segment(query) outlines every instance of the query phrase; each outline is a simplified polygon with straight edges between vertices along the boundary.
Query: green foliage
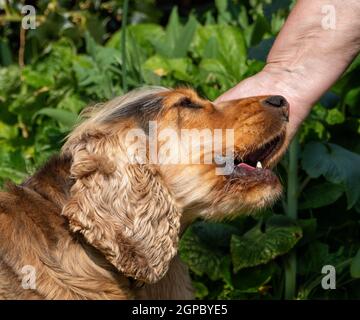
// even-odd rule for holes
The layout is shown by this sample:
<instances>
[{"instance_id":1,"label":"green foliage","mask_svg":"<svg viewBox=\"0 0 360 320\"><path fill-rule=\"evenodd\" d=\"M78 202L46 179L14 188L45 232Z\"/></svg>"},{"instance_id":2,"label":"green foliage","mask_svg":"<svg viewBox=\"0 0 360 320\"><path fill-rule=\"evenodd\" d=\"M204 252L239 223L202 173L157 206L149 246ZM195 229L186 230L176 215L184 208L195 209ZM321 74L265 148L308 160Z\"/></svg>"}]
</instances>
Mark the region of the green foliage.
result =
<instances>
[{"instance_id":1,"label":"green foliage","mask_svg":"<svg viewBox=\"0 0 360 320\"><path fill-rule=\"evenodd\" d=\"M234 272L238 272L240 269L266 264L277 257L290 251L300 239L302 236L302 229L284 216L273 215L267 222L264 233L261 229L261 222L241 236L233 236L231 240L231 251L234 267Z\"/></svg>"},{"instance_id":2,"label":"green foliage","mask_svg":"<svg viewBox=\"0 0 360 320\"><path fill-rule=\"evenodd\" d=\"M331 143L323 144L319 142L313 142L306 145L302 157L302 164L304 169L311 178L318 178L321 174L329 181L335 184L341 183L344 184L348 202L348 208L352 208L359 199L360 193L360 156L357 154Z\"/></svg>"},{"instance_id":3,"label":"green foliage","mask_svg":"<svg viewBox=\"0 0 360 320\"><path fill-rule=\"evenodd\" d=\"M197 297L201 299L280 299L284 297L284 268L290 252L297 252L297 298L360 298L360 230L359 226L360 216L360 84L359 80L360 62L359 56L343 76L314 108L300 131L299 194L299 217L296 222L276 213L287 213L286 196L276 204L272 210L250 216L244 215L230 222L212 223L198 221L186 230L180 242L180 255L190 268ZM51 155L59 150L66 135L76 122L80 111L88 104L103 101L124 93L122 78L124 69L121 53L121 1L80 1L66 7L63 2L41 1L38 5L40 25L26 34L24 67L19 67L17 50L19 11L16 6L0 11L0 16L12 18L0 32L0 185L9 179L19 183ZM160 11L153 6L154 0L142 1L130 1L130 17L126 35L126 77L129 90L145 84L170 86L189 85L208 98L213 99L245 78L262 69L268 51L288 12L293 1L244 1L216 0L206 12L192 11L188 17L178 15L180 10L173 8L166 26L156 23ZM329 291L321 289L321 268L327 264L335 265L337 273L337 290ZM277 168L286 189L289 160L286 156Z\"/></svg>"}]
</instances>

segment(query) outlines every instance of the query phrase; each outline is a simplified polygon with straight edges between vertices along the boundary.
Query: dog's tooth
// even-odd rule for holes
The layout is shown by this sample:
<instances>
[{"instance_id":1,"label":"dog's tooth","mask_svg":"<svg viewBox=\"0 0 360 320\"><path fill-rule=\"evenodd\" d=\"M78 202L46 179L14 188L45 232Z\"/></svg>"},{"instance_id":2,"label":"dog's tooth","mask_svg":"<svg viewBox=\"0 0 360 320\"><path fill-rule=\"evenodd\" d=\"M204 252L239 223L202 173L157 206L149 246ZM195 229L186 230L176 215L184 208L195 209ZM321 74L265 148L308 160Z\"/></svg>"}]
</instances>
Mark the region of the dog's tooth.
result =
<instances>
[{"instance_id":1,"label":"dog's tooth","mask_svg":"<svg viewBox=\"0 0 360 320\"><path fill-rule=\"evenodd\" d=\"M257 168L262 168L262 165L260 161L258 161L256 165Z\"/></svg>"}]
</instances>

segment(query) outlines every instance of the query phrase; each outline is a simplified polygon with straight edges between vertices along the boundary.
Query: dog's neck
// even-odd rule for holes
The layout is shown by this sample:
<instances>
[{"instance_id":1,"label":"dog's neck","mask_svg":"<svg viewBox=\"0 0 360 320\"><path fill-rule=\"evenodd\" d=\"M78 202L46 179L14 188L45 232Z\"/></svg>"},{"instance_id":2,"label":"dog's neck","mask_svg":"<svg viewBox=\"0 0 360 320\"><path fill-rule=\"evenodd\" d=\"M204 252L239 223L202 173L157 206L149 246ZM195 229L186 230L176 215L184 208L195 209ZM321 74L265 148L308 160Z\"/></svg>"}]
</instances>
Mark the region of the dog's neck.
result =
<instances>
[{"instance_id":1,"label":"dog's neck","mask_svg":"<svg viewBox=\"0 0 360 320\"><path fill-rule=\"evenodd\" d=\"M29 188L40 194L44 198L62 208L68 199L69 197L69 192L71 187L74 182L70 177L70 168L72 160L71 157L64 155L55 155L32 176L21 185Z\"/></svg>"}]
</instances>

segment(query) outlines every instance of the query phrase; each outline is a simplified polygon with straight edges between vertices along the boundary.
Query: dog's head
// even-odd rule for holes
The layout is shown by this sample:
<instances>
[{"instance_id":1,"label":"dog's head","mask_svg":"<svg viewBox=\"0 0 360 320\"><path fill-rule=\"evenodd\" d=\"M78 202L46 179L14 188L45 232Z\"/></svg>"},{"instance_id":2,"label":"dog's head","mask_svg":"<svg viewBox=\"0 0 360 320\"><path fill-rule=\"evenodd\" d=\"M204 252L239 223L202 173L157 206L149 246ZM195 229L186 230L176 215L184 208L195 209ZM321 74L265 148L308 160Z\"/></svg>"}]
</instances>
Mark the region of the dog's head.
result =
<instances>
[{"instance_id":1,"label":"dog's head","mask_svg":"<svg viewBox=\"0 0 360 320\"><path fill-rule=\"evenodd\" d=\"M137 91L111 101L101 107L90 109L87 120L83 121L70 135L62 151L72 156L71 174L74 180L69 200L63 209L63 214L69 219L71 229L82 233L89 243L103 252L109 261L126 275L147 282L156 282L164 275L172 258L176 253L181 222L188 222L197 217L219 219L228 217L240 212L249 212L272 203L281 193L280 182L271 170L285 150L286 132L286 123L288 119L288 104L282 96L266 96L249 98L215 104L198 96L194 91L187 89L167 90L162 87L148 90Z\"/></svg>"}]
</instances>

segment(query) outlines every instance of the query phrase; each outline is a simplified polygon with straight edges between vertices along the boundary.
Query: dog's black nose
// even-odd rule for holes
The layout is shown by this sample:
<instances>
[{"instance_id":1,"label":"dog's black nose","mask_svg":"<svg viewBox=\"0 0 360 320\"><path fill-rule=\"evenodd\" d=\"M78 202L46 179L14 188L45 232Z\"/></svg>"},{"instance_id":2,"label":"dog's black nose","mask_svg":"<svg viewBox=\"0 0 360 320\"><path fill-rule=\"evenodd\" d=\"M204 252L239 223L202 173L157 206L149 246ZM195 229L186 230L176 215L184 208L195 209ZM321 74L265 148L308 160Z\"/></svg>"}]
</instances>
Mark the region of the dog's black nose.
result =
<instances>
[{"instance_id":1,"label":"dog's black nose","mask_svg":"<svg viewBox=\"0 0 360 320\"><path fill-rule=\"evenodd\" d=\"M262 105L266 107L278 108L277 112L278 111L285 121L289 121L289 104L286 99L282 96L278 95L274 95L266 98L267 99L262 100ZM275 109L272 110L275 111Z\"/></svg>"},{"instance_id":2,"label":"dog's black nose","mask_svg":"<svg viewBox=\"0 0 360 320\"><path fill-rule=\"evenodd\" d=\"M263 101L265 106L277 107L281 108L282 107L288 107L288 103L286 99L282 96L278 95L273 95L275 96L270 96Z\"/></svg>"}]
</instances>

